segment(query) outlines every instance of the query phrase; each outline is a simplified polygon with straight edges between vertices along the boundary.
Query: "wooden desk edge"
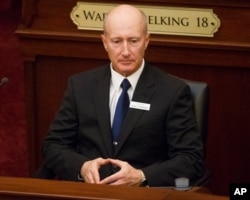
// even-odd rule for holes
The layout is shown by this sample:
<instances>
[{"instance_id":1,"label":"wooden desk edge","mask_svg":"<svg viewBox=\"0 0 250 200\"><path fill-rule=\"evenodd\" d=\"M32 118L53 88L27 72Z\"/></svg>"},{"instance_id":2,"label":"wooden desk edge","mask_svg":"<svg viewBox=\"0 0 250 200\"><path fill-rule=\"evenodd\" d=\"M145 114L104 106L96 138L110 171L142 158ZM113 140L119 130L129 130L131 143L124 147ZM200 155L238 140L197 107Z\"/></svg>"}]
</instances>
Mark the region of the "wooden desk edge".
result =
<instances>
[{"instance_id":1,"label":"wooden desk edge","mask_svg":"<svg viewBox=\"0 0 250 200\"><path fill-rule=\"evenodd\" d=\"M164 199L171 200L171 199L180 200L188 199L193 200L228 200L228 197L214 195L202 193L197 192L178 191L172 189L158 188L144 188L134 187L120 186L98 185L93 185L79 182L75 182L52 180L45 180L29 178L1 177L0 178L0 197L2 200L9 199L47 199L51 200L58 199L65 199L69 200L78 199L90 199L94 200L115 199L125 199L133 200L131 199L142 200L155 200L159 199L164 200Z\"/></svg>"}]
</instances>

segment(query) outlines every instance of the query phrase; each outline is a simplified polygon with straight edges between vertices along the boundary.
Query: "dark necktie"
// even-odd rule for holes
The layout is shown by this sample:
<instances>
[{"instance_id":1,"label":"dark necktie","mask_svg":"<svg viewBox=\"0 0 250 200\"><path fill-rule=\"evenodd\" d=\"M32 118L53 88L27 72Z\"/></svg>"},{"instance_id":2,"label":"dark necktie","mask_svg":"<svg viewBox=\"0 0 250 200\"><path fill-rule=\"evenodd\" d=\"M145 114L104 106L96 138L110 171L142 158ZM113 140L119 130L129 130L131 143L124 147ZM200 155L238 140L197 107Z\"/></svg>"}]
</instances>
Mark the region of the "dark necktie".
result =
<instances>
[{"instance_id":1,"label":"dark necktie","mask_svg":"<svg viewBox=\"0 0 250 200\"><path fill-rule=\"evenodd\" d=\"M119 134L120 133L123 122L128 110L129 106L129 97L127 91L130 87L131 86L128 80L126 79L124 79L121 85L122 89L122 92L119 98L117 103L115 112L114 117L112 129L113 137L114 141L117 141Z\"/></svg>"}]
</instances>

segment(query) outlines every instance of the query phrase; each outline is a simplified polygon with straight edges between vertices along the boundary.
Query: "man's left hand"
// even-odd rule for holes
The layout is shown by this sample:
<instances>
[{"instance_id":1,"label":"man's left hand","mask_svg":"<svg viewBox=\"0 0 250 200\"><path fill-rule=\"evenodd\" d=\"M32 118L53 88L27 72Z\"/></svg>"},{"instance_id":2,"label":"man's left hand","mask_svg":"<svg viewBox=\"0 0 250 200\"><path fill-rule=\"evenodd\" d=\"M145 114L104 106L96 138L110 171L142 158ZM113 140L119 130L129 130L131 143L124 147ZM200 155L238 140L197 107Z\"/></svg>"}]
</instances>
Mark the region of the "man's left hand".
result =
<instances>
[{"instance_id":1,"label":"man's left hand","mask_svg":"<svg viewBox=\"0 0 250 200\"><path fill-rule=\"evenodd\" d=\"M119 185L138 186L140 186L142 178L142 175L141 170L137 169L136 169L126 162L114 159L109 159L109 162L113 165L114 165L120 168L120 170L116 173L108 177L107 177L101 181L100 180L100 184Z\"/></svg>"}]
</instances>

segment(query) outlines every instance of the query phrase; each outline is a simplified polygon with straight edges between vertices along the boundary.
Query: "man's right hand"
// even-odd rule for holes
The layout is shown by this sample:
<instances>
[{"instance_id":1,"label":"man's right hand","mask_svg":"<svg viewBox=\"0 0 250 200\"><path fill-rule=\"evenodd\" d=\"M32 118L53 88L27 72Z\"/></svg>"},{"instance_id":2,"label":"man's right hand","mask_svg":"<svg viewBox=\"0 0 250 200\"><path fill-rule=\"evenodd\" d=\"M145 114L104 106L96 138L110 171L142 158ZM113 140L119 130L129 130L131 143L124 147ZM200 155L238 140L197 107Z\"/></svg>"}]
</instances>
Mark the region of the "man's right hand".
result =
<instances>
[{"instance_id":1,"label":"man's right hand","mask_svg":"<svg viewBox=\"0 0 250 200\"><path fill-rule=\"evenodd\" d=\"M100 182L100 178L99 171L100 167L106 165L110 163L110 161L109 159L97 158L98 159L91 160L84 163L81 168L81 175L86 183L92 183L99 184Z\"/></svg>"}]
</instances>

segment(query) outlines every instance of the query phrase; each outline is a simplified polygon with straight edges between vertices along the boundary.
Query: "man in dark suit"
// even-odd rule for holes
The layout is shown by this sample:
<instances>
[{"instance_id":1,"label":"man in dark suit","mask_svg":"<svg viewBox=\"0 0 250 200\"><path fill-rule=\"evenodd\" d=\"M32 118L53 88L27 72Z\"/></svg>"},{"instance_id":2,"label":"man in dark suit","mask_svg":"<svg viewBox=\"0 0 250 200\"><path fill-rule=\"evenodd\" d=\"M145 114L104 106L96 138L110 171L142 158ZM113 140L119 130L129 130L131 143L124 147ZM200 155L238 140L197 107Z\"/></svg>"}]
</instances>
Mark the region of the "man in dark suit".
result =
<instances>
[{"instance_id":1,"label":"man in dark suit","mask_svg":"<svg viewBox=\"0 0 250 200\"><path fill-rule=\"evenodd\" d=\"M150 186L173 186L175 178L186 177L190 179L191 183L201 176L203 171L203 145L197 129L189 87L185 83L162 72L144 61L144 53L149 42L149 34L147 30L147 20L145 15L135 7L127 5L120 5L111 10L105 18L102 40L105 48L111 61L110 65L106 65L90 71L77 74L70 77L67 90L61 106L46 138L42 150L43 156L46 166L55 172L59 178L67 180L82 180L88 183L138 186L146 183ZM118 136L112 136L116 122L116 106L123 89L120 86L124 79L128 80L129 88L127 92L130 104Z\"/></svg>"}]
</instances>

